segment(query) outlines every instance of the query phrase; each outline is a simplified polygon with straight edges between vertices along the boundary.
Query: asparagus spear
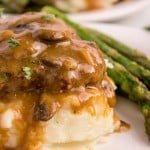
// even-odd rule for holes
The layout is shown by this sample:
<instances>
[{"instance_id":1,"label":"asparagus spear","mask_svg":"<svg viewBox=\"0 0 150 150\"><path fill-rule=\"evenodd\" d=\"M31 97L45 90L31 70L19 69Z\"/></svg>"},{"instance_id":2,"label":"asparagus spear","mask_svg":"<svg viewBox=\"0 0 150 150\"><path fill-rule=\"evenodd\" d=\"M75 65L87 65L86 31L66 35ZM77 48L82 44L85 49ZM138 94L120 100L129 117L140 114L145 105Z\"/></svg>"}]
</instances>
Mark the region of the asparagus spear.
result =
<instances>
[{"instance_id":1,"label":"asparagus spear","mask_svg":"<svg viewBox=\"0 0 150 150\"><path fill-rule=\"evenodd\" d=\"M134 76L129 72L120 64L116 62L109 57L105 55L104 54L105 59L106 59L114 66L112 67L107 66L107 72L108 74L118 86L121 90L121 91L127 95L128 95L129 99L130 99L138 103L145 101L150 102L150 92L142 82L141 82Z\"/></svg>"},{"instance_id":2,"label":"asparagus spear","mask_svg":"<svg viewBox=\"0 0 150 150\"><path fill-rule=\"evenodd\" d=\"M145 126L147 134L149 135L149 140L150 138L150 103L143 103L141 108L142 110L142 112L145 118Z\"/></svg>"},{"instance_id":3,"label":"asparagus spear","mask_svg":"<svg viewBox=\"0 0 150 150\"><path fill-rule=\"evenodd\" d=\"M117 63L110 58L106 56L105 56L110 62L111 63L112 63L114 67L112 68L107 67L107 72L109 76L113 79L118 86L119 89L124 93L128 95L129 99L137 103L141 108L141 110L145 118L145 126L146 132L150 139L150 101L149 103L150 95L150 91L148 91L144 84L137 79L139 78L137 78L131 74L121 65ZM148 100L143 102L144 98L146 100ZM144 96L145 94L145 98Z\"/></svg>"},{"instance_id":4,"label":"asparagus spear","mask_svg":"<svg viewBox=\"0 0 150 150\"><path fill-rule=\"evenodd\" d=\"M145 120L145 126L146 132L149 138L150 138L150 103L148 102L142 102L144 98L144 94L145 96L145 101L146 99L148 100L150 96L150 91L148 91L142 83L135 77L131 74L121 65L117 63L110 59L109 60L115 66L112 69L107 67L107 71L109 76L113 79L118 86L118 88L126 94L128 94L129 99L134 101L135 102L139 105L140 105L142 113L143 113ZM106 58L108 59L108 57Z\"/></svg>"},{"instance_id":5,"label":"asparagus spear","mask_svg":"<svg viewBox=\"0 0 150 150\"><path fill-rule=\"evenodd\" d=\"M133 49L111 37L99 31L98 33L97 31L90 29L87 30L92 34L96 35L97 37L98 38L106 43L110 46L115 49L119 52L121 53L132 60L140 64L145 67L145 68L150 69L150 59L147 58L145 54L137 50Z\"/></svg>"},{"instance_id":6,"label":"asparagus spear","mask_svg":"<svg viewBox=\"0 0 150 150\"><path fill-rule=\"evenodd\" d=\"M44 9L42 10L53 14L57 16L63 20L69 25L76 30L76 31L81 38L85 40L92 41L96 42L96 43L103 52L104 53L125 66L129 71L140 79L148 86L150 86L150 70L146 69L145 68L130 60L124 56L117 52L117 51L110 47L102 41L96 37L95 38L94 34L89 33L87 29L84 28L70 20L62 13L51 7L46 6L46 7L42 8Z\"/></svg>"}]
</instances>

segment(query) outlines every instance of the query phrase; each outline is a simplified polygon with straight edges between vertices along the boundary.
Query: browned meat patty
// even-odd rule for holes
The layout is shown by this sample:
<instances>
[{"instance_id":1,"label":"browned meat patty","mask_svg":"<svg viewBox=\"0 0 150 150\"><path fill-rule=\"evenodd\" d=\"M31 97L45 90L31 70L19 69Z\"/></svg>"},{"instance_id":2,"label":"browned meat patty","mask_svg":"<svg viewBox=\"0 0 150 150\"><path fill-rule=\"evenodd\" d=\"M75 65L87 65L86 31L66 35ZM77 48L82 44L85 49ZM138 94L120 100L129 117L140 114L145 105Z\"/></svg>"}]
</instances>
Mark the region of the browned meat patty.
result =
<instances>
[{"instance_id":1,"label":"browned meat patty","mask_svg":"<svg viewBox=\"0 0 150 150\"><path fill-rule=\"evenodd\" d=\"M80 40L74 31L60 20L49 14L43 13L27 13L18 17L10 19L0 25L0 149L29 150L48 150L53 144L64 143L91 141L114 131L116 126L113 109L115 102L115 95L113 85L109 78L107 77L105 65L102 55L97 47L94 43ZM80 128L78 136L75 132ZM81 130L81 126L85 126L84 130ZM64 119L64 113L67 118L69 119ZM100 125L102 129L98 132ZM68 133L68 129L71 124L71 126ZM42 147L46 145L47 149ZM60 125L56 123L60 121ZM85 131L90 131L91 133Z\"/></svg>"}]
</instances>

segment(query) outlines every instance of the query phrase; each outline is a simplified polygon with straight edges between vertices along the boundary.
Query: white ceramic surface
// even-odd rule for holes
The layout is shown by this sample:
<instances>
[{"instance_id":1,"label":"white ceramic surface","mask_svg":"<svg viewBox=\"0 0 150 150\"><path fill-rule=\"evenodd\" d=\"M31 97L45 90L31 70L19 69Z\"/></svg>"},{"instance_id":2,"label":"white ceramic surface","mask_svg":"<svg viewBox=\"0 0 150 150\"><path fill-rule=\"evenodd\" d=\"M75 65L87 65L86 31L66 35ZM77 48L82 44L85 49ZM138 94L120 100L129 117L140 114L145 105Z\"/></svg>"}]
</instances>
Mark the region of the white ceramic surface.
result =
<instances>
[{"instance_id":1,"label":"white ceramic surface","mask_svg":"<svg viewBox=\"0 0 150 150\"><path fill-rule=\"evenodd\" d=\"M83 12L79 13L69 14L69 17L73 20L80 22L81 21L112 21L120 19L134 14L149 6L150 8L150 0L126 0L128 1L121 2L111 7L111 8L92 11Z\"/></svg>"},{"instance_id":2,"label":"white ceramic surface","mask_svg":"<svg viewBox=\"0 0 150 150\"><path fill-rule=\"evenodd\" d=\"M97 145L97 150L150 150L150 143L147 136L145 132L144 123L144 119L140 112L140 110L137 106L126 99L124 98L118 97L118 103L116 108L116 112L119 117L123 120L127 122L131 125L131 129L129 131L121 133L114 134L110 136L110 137L106 143ZM121 26L104 24L83 24L85 25L104 32L129 45L134 48L142 50L144 52L150 57L150 34L149 32L138 29L125 27Z\"/></svg>"}]
</instances>

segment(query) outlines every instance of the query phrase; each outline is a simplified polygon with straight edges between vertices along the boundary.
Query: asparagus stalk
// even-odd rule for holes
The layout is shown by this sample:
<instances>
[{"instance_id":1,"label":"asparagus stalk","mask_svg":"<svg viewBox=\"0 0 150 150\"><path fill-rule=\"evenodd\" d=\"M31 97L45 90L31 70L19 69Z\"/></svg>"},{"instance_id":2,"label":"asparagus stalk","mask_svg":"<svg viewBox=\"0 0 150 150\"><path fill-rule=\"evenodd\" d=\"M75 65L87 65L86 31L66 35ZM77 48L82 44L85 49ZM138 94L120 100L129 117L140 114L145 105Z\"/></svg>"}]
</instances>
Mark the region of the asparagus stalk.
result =
<instances>
[{"instance_id":1,"label":"asparagus stalk","mask_svg":"<svg viewBox=\"0 0 150 150\"><path fill-rule=\"evenodd\" d=\"M150 139L150 102L147 102L150 100L148 100L150 96L150 91L148 91L144 84L138 80L139 79L135 77L131 74L121 65L117 63L110 58L106 56L104 57L106 58L112 63L114 67L112 68L107 67L107 72L109 76L113 79L118 86L118 88L126 94L128 94L129 99L132 100L138 104L141 108L141 110L145 118L145 126L146 132ZM142 102L144 99L148 101L146 102ZM145 94L145 98L144 96Z\"/></svg>"},{"instance_id":2,"label":"asparagus stalk","mask_svg":"<svg viewBox=\"0 0 150 150\"><path fill-rule=\"evenodd\" d=\"M137 50L133 49L111 37L99 31L98 33L97 31L90 29L87 30L92 34L96 35L97 38L103 41L109 45L111 47L115 49L122 54L132 60L138 63L148 69L150 69L150 59L148 57L147 58L145 54Z\"/></svg>"},{"instance_id":3,"label":"asparagus stalk","mask_svg":"<svg viewBox=\"0 0 150 150\"><path fill-rule=\"evenodd\" d=\"M147 99L148 100L150 96L150 91L148 91L144 85L135 77L131 74L121 65L115 62L107 57L107 59L109 59L114 66L112 69L107 67L107 71L109 76L113 79L118 86L118 88L126 94L128 94L129 99L132 100L141 106L141 110L145 119L145 129L148 136L150 139L150 103L148 102L141 102L145 99L145 100ZM144 97L145 94L145 98Z\"/></svg>"},{"instance_id":4,"label":"asparagus stalk","mask_svg":"<svg viewBox=\"0 0 150 150\"><path fill-rule=\"evenodd\" d=\"M81 38L85 40L92 41L96 42L96 43L103 52L104 53L112 58L116 61L125 66L129 71L140 79L148 86L150 86L150 70L146 69L143 67L139 65L133 61L132 61L126 57L117 52L116 50L110 47L102 41L94 36L94 34L89 33L87 29L84 28L70 20L62 13L51 7L46 6L46 7L43 8L43 11L45 11L49 13L51 13L65 21L66 23L76 30L76 31Z\"/></svg>"},{"instance_id":5,"label":"asparagus stalk","mask_svg":"<svg viewBox=\"0 0 150 150\"><path fill-rule=\"evenodd\" d=\"M133 100L135 102L140 103L144 101L146 102L150 102L150 92L142 82L141 82L134 76L129 72L120 64L116 62L110 58L108 56L104 55L105 59L106 59L114 66L112 67L107 66L107 72L108 74L118 86L119 89L129 97L129 99Z\"/></svg>"},{"instance_id":6,"label":"asparagus stalk","mask_svg":"<svg viewBox=\"0 0 150 150\"><path fill-rule=\"evenodd\" d=\"M145 127L146 131L149 136L149 140L150 138L150 103L143 103L141 108L142 110L142 112L145 118Z\"/></svg>"}]
</instances>

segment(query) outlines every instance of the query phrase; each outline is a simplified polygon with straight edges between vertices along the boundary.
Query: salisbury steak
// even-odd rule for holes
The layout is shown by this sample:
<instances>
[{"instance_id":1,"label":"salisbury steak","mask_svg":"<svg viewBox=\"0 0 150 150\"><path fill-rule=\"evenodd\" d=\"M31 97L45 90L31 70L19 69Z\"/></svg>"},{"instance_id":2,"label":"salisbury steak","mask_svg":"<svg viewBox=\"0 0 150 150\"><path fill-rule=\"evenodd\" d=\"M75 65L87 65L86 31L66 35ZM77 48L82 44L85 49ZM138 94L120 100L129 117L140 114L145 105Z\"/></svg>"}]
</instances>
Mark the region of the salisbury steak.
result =
<instances>
[{"instance_id":1,"label":"salisbury steak","mask_svg":"<svg viewBox=\"0 0 150 150\"><path fill-rule=\"evenodd\" d=\"M80 144L84 142L88 144L95 140L98 140L107 134L112 133L119 124L119 120L115 120L113 109L115 101L115 95L112 81L107 77L104 60L96 45L87 41L83 41L77 36L75 32L60 20L49 14L41 13L27 13L14 19L3 22L0 26L0 149L31 150L65 149L69 148L74 142L74 146L70 149L78 149Z\"/></svg>"}]
</instances>

